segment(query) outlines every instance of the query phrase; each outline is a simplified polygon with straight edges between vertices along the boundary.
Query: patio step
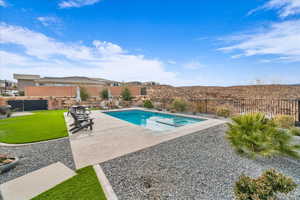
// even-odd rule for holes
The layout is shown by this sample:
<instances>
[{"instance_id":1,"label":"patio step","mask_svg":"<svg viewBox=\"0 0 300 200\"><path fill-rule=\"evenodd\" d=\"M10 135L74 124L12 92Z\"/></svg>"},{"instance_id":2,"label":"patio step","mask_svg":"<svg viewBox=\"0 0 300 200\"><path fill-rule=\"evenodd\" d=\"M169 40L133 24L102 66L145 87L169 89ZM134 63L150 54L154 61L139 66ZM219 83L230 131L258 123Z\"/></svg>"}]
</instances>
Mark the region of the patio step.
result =
<instances>
[{"instance_id":1,"label":"patio step","mask_svg":"<svg viewBox=\"0 0 300 200\"><path fill-rule=\"evenodd\" d=\"M3 200L28 200L32 198L45 191L46 191L60 183L70 178L76 174L75 172L67 167L63 163L58 162L48 166L32 172L20 177L2 184L0 186L0 190L2 194Z\"/></svg>"}]
</instances>

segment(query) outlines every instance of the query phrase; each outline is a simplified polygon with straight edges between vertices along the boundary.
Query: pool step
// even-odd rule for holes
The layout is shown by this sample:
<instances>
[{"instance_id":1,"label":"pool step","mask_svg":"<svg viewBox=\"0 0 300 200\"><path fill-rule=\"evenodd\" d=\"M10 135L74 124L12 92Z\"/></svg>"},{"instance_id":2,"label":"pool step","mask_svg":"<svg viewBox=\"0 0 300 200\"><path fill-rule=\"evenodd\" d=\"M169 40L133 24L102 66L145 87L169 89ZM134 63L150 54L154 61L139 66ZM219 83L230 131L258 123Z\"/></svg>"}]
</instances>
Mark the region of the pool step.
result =
<instances>
[{"instance_id":1,"label":"pool step","mask_svg":"<svg viewBox=\"0 0 300 200\"><path fill-rule=\"evenodd\" d=\"M20 177L2 184L0 185L0 189L2 196L3 200L28 200L48 190L62 182L76 175L74 171L70 169L63 164L58 162L48 166L32 172Z\"/></svg>"},{"instance_id":2,"label":"pool step","mask_svg":"<svg viewBox=\"0 0 300 200\"><path fill-rule=\"evenodd\" d=\"M184 125L181 124L175 124L170 122L159 120L155 120L155 122L167 125L175 127L180 127Z\"/></svg>"}]
</instances>

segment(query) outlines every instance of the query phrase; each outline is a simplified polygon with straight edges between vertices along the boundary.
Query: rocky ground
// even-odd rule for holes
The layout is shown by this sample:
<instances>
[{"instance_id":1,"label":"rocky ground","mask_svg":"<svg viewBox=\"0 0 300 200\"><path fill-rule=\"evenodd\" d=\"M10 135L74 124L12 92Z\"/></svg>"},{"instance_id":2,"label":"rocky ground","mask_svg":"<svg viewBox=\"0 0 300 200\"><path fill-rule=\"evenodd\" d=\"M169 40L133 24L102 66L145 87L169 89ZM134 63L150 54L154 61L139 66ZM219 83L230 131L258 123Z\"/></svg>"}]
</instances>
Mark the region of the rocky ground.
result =
<instances>
[{"instance_id":1,"label":"rocky ground","mask_svg":"<svg viewBox=\"0 0 300 200\"><path fill-rule=\"evenodd\" d=\"M297 184L300 184L300 161L284 158L263 159L253 160L243 158L235 154L224 137L226 129L226 125L220 125L192 134L175 139L143 150L120 157L100 164L104 171L119 199L126 200L156 200L161 199L176 200L180 199L191 200L226 200L233 199L233 186L238 177L243 173L255 177L260 175L263 170L271 168L275 168L286 175L293 177ZM296 191L288 197L281 197L281 199L300 199L300 186Z\"/></svg>"}]
</instances>

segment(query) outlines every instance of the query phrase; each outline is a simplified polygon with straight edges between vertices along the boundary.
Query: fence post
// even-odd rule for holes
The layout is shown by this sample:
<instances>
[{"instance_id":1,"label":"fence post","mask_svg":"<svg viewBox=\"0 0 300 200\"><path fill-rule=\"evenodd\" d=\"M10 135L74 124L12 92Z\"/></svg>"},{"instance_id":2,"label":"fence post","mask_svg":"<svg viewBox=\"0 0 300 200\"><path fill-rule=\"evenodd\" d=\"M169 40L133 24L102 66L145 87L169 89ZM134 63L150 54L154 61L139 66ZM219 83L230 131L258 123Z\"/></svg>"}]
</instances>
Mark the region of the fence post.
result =
<instances>
[{"instance_id":1,"label":"fence post","mask_svg":"<svg viewBox=\"0 0 300 200\"><path fill-rule=\"evenodd\" d=\"M296 125L299 126L300 124L300 99L297 99L298 105L298 111L297 109L298 113L298 120L296 121Z\"/></svg>"}]
</instances>

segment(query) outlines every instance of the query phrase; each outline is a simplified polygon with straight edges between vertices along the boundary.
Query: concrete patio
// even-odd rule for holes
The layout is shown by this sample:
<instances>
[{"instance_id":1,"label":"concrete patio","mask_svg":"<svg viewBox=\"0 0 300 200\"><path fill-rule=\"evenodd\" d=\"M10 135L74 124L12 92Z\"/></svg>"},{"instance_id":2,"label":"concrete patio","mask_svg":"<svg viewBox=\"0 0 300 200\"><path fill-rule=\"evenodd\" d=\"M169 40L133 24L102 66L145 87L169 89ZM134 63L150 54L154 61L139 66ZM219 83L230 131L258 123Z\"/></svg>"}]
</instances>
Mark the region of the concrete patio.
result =
<instances>
[{"instance_id":1,"label":"concrete patio","mask_svg":"<svg viewBox=\"0 0 300 200\"><path fill-rule=\"evenodd\" d=\"M224 121L216 119L209 119L193 124L177 128L173 130L160 133L155 131L150 130L110 116L99 111L92 111L91 116L93 118L95 123L93 131L82 131L70 136L71 147L75 164L77 169L89 165L100 163L117 157L143 149L182 136L224 123ZM68 125L72 122L72 118L66 115L65 118Z\"/></svg>"}]
</instances>

